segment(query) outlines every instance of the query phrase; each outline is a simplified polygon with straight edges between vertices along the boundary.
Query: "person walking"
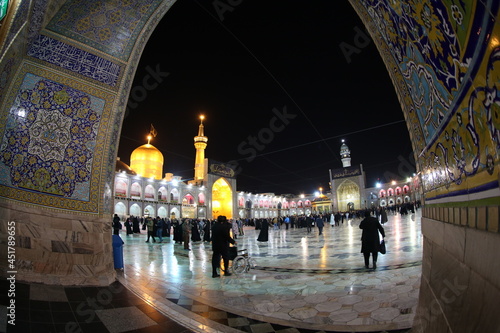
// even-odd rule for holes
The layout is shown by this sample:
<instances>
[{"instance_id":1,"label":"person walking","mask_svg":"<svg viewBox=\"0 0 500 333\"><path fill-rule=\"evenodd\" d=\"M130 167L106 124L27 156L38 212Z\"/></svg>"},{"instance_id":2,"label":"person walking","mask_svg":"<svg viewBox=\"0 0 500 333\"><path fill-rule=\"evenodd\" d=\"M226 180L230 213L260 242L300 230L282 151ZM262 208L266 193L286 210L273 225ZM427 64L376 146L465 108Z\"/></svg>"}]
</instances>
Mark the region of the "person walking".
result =
<instances>
[{"instance_id":1,"label":"person walking","mask_svg":"<svg viewBox=\"0 0 500 333\"><path fill-rule=\"evenodd\" d=\"M149 243L150 236L152 239L154 244L156 241L154 234L154 226L155 222L154 221L151 217L147 217L144 223L146 224L147 230L147 238L146 242Z\"/></svg>"},{"instance_id":2,"label":"person walking","mask_svg":"<svg viewBox=\"0 0 500 333\"><path fill-rule=\"evenodd\" d=\"M122 227L119 216L116 214L115 213L112 221L113 233L115 235L119 235L119 230L123 228Z\"/></svg>"},{"instance_id":3,"label":"person walking","mask_svg":"<svg viewBox=\"0 0 500 333\"><path fill-rule=\"evenodd\" d=\"M213 252L212 257L212 277L215 278L220 277L220 275L217 271L218 268L220 271L220 266L221 256L224 263L224 276L229 276L232 274L228 271L229 263L229 243L236 245L237 243L230 235L230 230L226 222L227 220L226 216L218 216L217 221L213 224L212 229L212 248Z\"/></svg>"},{"instance_id":4,"label":"person walking","mask_svg":"<svg viewBox=\"0 0 500 333\"><path fill-rule=\"evenodd\" d=\"M176 245L177 244L182 244L183 239L182 236L182 227L178 220L177 219L173 219L172 221L173 231L173 239Z\"/></svg>"},{"instance_id":5,"label":"person walking","mask_svg":"<svg viewBox=\"0 0 500 333\"><path fill-rule=\"evenodd\" d=\"M125 223L126 231L126 235L128 235L133 234L132 223L131 218L127 218Z\"/></svg>"},{"instance_id":6,"label":"person walking","mask_svg":"<svg viewBox=\"0 0 500 333\"><path fill-rule=\"evenodd\" d=\"M204 231L203 240L205 242L211 242L211 230L212 222L209 220L205 220L204 223L204 228L203 226Z\"/></svg>"},{"instance_id":7,"label":"person walking","mask_svg":"<svg viewBox=\"0 0 500 333\"><path fill-rule=\"evenodd\" d=\"M258 236L257 241L263 242L267 242L269 239L269 234L268 236L269 230L269 224L266 218L260 220L261 228L260 226L260 231Z\"/></svg>"},{"instance_id":8,"label":"person walking","mask_svg":"<svg viewBox=\"0 0 500 333\"><path fill-rule=\"evenodd\" d=\"M312 230L312 226L313 218L311 216L307 216L306 219L307 234L308 232L309 234Z\"/></svg>"},{"instance_id":9,"label":"person walking","mask_svg":"<svg viewBox=\"0 0 500 333\"><path fill-rule=\"evenodd\" d=\"M322 235L323 230L324 226L324 221L321 215L318 215L315 221L316 226L317 226L319 231L319 235Z\"/></svg>"},{"instance_id":10,"label":"person walking","mask_svg":"<svg viewBox=\"0 0 500 333\"><path fill-rule=\"evenodd\" d=\"M361 245L361 251L364 256L365 266L368 270L369 264L370 252L372 255L373 265L373 269L376 269L376 265L378 253L380 248L380 243L379 232L385 239L385 234L384 229L376 218L371 216L370 210L366 210L364 216L366 217L360 222L359 228L362 229Z\"/></svg>"},{"instance_id":11,"label":"person walking","mask_svg":"<svg viewBox=\"0 0 500 333\"><path fill-rule=\"evenodd\" d=\"M163 218L159 218L158 216L157 221L156 235L159 239L159 243L162 243L163 238L163 234L164 224L165 224Z\"/></svg>"},{"instance_id":12,"label":"person walking","mask_svg":"<svg viewBox=\"0 0 500 333\"><path fill-rule=\"evenodd\" d=\"M194 220L192 220L191 223L191 240L192 242L196 242L201 241L201 237L199 228L199 224L198 221Z\"/></svg>"},{"instance_id":13,"label":"person walking","mask_svg":"<svg viewBox=\"0 0 500 333\"><path fill-rule=\"evenodd\" d=\"M385 209L386 208L381 208L380 214L381 220L382 225L387 222L388 222L388 218L387 213Z\"/></svg>"},{"instance_id":14,"label":"person walking","mask_svg":"<svg viewBox=\"0 0 500 333\"><path fill-rule=\"evenodd\" d=\"M133 223L132 221L133 227L133 232L136 233L140 233L140 229L139 220L136 216L131 216Z\"/></svg>"},{"instance_id":15,"label":"person walking","mask_svg":"<svg viewBox=\"0 0 500 333\"><path fill-rule=\"evenodd\" d=\"M191 222L189 219L185 219L182 223L181 228L182 226L182 237L184 246L184 250L190 251L189 245L189 241L191 228Z\"/></svg>"}]
</instances>

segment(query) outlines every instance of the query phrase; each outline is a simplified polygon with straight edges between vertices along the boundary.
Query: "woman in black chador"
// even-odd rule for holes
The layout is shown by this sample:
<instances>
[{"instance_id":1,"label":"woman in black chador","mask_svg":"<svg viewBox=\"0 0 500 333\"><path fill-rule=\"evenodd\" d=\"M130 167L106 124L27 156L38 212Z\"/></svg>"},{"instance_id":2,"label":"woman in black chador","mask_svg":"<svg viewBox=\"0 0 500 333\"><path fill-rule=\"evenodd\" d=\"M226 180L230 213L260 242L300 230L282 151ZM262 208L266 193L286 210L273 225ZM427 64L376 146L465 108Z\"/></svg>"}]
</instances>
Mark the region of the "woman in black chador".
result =
<instances>
[{"instance_id":1,"label":"woman in black chador","mask_svg":"<svg viewBox=\"0 0 500 333\"><path fill-rule=\"evenodd\" d=\"M210 220L205 220L204 222L204 226L203 228L204 232L203 241L206 242L210 242L211 240L211 224L212 224Z\"/></svg>"},{"instance_id":2,"label":"woman in black chador","mask_svg":"<svg viewBox=\"0 0 500 333\"><path fill-rule=\"evenodd\" d=\"M133 232L136 233L140 233L140 229L139 220L136 216L131 216L133 228Z\"/></svg>"},{"instance_id":3,"label":"woman in black chador","mask_svg":"<svg viewBox=\"0 0 500 333\"><path fill-rule=\"evenodd\" d=\"M363 230L361 239L362 243L361 251L364 255L365 267L369 269L369 262L370 252L372 255L373 265L373 269L375 269L377 260L378 253L380 249L380 244L379 231L383 238L385 235L384 229L376 218L371 216L370 210L365 210L365 218L360 222L359 228Z\"/></svg>"},{"instance_id":4,"label":"woman in black chador","mask_svg":"<svg viewBox=\"0 0 500 333\"><path fill-rule=\"evenodd\" d=\"M126 234L128 235L133 234L132 223L130 216L129 219L128 217L125 223L126 229Z\"/></svg>"},{"instance_id":5,"label":"woman in black chador","mask_svg":"<svg viewBox=\"0 0 500 333\"><path fill-rule=\"evenodd\" d=\"M261 219L260 221L261 227L257 241L266 242L268 241L268 234L269 224L267 220L268 219Z\"/></svg>"},{"instance_id":6,"label":"woman in black chador","mask_svg":"<svg viewBox=\"0 0 500 333\"><path fill-rule=\"evenodd\" d=\"M198 221L196 220L192 220L191 223L191 241L194 242L201 241L201 238L198 227Z\"/></svg>"},{"instance_id":7,"label":"woman in black chador","mask_svg":"<svg viewBox=\"0 0 500 333\"><path fill-rule=\"evenodd\" d=\"M178 220L177 219L173 219L172 221L173 231L173 241L174 239L175 243L182 244L183 240L183 235L182 228L180 225Z\"/></svg>"}]
</instances>

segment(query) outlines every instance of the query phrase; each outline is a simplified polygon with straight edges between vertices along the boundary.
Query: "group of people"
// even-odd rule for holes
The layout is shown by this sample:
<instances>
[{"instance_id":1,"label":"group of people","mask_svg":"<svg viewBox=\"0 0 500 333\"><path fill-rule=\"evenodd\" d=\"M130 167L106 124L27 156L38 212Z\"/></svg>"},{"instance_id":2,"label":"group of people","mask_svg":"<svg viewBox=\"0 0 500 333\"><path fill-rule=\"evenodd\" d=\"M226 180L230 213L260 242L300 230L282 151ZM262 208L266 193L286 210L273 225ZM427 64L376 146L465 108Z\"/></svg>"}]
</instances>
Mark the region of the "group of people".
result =
<instances>
[{"instance_id":1,"label":"group of people","mask_svg":"<svg viewBox=\"0 0 500 333\"><path fill-rule=\"evenodd\" d=\"M378 254L381 249L381 244L380 235L385 239L385 231L382 224L387 222L387 215L385 210L379 211L365 210L360 212L358 216L362 214L363 218L358 227L362 229L361 246L361 253L363 253L365 268L369 269L369 260L371 255L373 264L372 268L375 270L378 257ZM333 227L341 219L336 217L338 213L333 216L334 224L331 224L328 215L322 215L322 214L298 217L297 221L299 221L298 228L306 228L307 233L311 233L313 225L318 228L319 235L322 235L325 224L330 223ZM271 224L275 230L279 228L280 220L277 218L270 219L263 218L255 220L255 228L260 231L257 241L261 242L265 242L269 240L269 228ZM286 224L286 229L288 229L288 224L296 218L285 217L282 222Z\"/></svg>"},{"instance_id":2,"label":"group of people","mask_svg":"<svg viewBox=\"0 0 500 333\"><path fill-rule=\"evenodd\" d=\"M219 277L221 257L225 268L229 265L229 250L230 244L236 245L236 237L244 235L243 224L249 224L248 219L245 223L242 219L229 220L224 216L219 216L216 220L182 219L170 219L146 217L142 218L131 216L125 222L127 234L140 233L140 224L144 225L142 230L147 230L147 243L151 240L156 243L155 236L159 238L159 242L163 242L163 237L169 238L173 227L173 239L176 244L184 244L184 250L190 250L188 241L197 242L211 242L213 251L212 258L212 277ZM287 216L283 218L277 217L270 219L265 218L255 219L251 221L256 230L260 230L257 241L264 242L269 241L269 229L271 225L275 229L281 229L284 223L286 228L305 228L309 234L313 226L317 227L321 236L326 223L333 227L344 221L339 211L337 214L321 214L305 216ZM382 224L387 222L387 213L384 209L359 211L352 217L364 216L358 227L362 229L361 246L361 253L363 253L366 268L369 268L369 259L372 255L373 267L375 269L380 247L380 235L385 238L385 232ZM112 225L114 234L118 235L122 227L118 215L114 214ZM231 272L225 271L224 275L229 276Z\"/></svg>"}]
</instances>

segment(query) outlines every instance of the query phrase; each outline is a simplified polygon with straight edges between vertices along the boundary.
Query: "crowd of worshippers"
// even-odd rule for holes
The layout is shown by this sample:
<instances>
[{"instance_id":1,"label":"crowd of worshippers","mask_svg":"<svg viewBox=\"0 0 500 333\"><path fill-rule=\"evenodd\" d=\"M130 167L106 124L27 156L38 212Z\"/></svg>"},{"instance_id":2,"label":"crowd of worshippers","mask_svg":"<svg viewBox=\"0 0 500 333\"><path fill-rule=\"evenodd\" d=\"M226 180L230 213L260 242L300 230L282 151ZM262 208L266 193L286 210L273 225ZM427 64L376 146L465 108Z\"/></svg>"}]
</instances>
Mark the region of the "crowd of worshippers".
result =
<instances>
[{"instance_id":1,"label":"crowd of worshippers","mask_svg":"<svg viewBox=\"0 0 500 333\"><path fill-rule=\"evenodd\" d=\"M185 244L185 249L189 249L188 242L211 242L211 229L216 220L186 218L178 219L174 218L146 217L131 216L126 219L124 224L126 231L126 235L141 233L145 233L147 236L146 242L149 243L151 239L152 243L163 242L163 238L169 238L172 236L173 241L177 244ZM233 238L244 235L243 227L244 225L241 219L229 220L227 223L232 232ZM114 222L113 229L121 229L120 225L116 227Z\"/></svg>"},{"instance_id":2,"label":"crowd of worshippers","mask_svg":"<svg viewBox=\"0 0 500 333\"><path fill-rule=\"evenodd\" d=\"M137 234L142 232L147 234L147 238L146 242L156 242L157 237L160 243L163 242L163 238L169 238L173 235L173 239L176 244L184 244L184 249L189 250L189 241L196 242L211 242L211 229L216 220L183 218L179 219L175 218L145 217L131 216L126 219L124 224L126 231L126 235ZM365 210L352 210L354 211L306 215L298 215L269 218L231 219L227 220L228 227L231 231L234 239L244 235L243 227L248 226L253 227L257 230L267 229L285 229L306 228L310 233L310 228L316 225L318 218L325 224L333 227L343 225L345 221L356 219L363 219ZM406 215L415 212L420 206L420 201L384 207L372 208L370 213L376 217L382 224L388 221L387 214L397 214ZM119 217L115 214L112 225L114 234L117 234L122 227Z\"/></svg>"}]
</instances>

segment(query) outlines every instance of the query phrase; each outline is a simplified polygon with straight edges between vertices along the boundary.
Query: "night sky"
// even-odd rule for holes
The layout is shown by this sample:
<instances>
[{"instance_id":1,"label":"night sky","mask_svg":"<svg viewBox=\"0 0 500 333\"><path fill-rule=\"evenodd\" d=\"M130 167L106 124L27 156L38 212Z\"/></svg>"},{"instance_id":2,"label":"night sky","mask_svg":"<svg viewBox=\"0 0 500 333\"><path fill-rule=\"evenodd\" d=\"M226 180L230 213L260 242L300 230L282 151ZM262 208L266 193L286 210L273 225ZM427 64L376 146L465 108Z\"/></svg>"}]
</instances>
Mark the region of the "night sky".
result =
<instances>
[{"instance_id":1,"label":"night sky","mask_svg":"<svg viewBox=\"0 0 500 333\"><path fill-rule=\"evenodd\" d=\"M397 177L404 179L414 172L412 149L407 128L394 88L373 41L356 38L365 28L348 1L313 0L309 1L230 1L226 0L206 1L178 0L164 17L147 43L137 70L131 93L128 112L123 123L118 156L128 165L132 150L145 143L152 123L159 134L150 142L162 152L165 158L164 172L171 172L187 180L193 177L195 152L192 138L197 135L200 113L205 115L205 134L209 140L205 153L207 158L223 162L231 162L238 166L237 190L257 193L270 192L277 194L313 193L320 187L328 190L329 170L343 167L339 155L342 138L351 150L352 165L362 164L367 176L367 186L374 186L376 181L389 181ZM356 51L346 56L347 49ZM216 10L213 3L221 5ZM156 79L150 75L157 72Z\"/></svg>"}]
</instances>

